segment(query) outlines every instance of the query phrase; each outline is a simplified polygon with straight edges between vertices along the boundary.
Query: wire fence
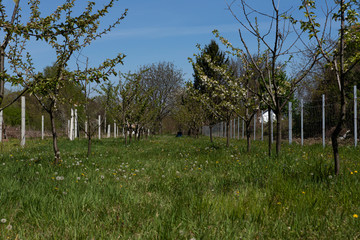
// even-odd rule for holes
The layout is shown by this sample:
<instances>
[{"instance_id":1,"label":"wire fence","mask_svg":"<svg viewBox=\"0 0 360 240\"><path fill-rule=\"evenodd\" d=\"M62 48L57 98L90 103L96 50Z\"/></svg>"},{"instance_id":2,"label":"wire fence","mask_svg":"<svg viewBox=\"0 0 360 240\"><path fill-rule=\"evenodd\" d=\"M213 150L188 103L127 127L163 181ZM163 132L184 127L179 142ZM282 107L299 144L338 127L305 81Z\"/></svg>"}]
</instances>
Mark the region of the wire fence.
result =
<instances>
[{"instance_id":1,"label":"wire fence","mask_svg":"<svg viewBox=\"0 0 360 240\"><path fill-rule=\"evenodd\" d=\"M282 113L281 126L281 132L282 140L291 143L295 142L301 144L322 143L324 147L331 142L331 135L336 126L340 116L340 105L337 103L326 103L326 96L322 94L322 100L318 101L305 102L301 100L295 103L290 102L286 112ZM357 147L359 134L358 125L359 127L357 91L356 86L354 88L354 96L353 101L349 102L346 113L346 119L339 136L339 140L346 144L351 144ZM256 140L262 140L269 139L269 133L273 142L276 135L276 119L275 114L271 113L269 119L268 112L259 110L255 116L251 124L251 139ZM231 119L229 128L230 138L237 139L241 139L246 138L245 127L244 121L239 116ZM226 137L226 122L219 122L212 127L212 133L214 137ZM202 135L210 136L210 130L209 126L202 126ZM328 96L329 101L332 96Z\"/></svg>"}]
</instances>

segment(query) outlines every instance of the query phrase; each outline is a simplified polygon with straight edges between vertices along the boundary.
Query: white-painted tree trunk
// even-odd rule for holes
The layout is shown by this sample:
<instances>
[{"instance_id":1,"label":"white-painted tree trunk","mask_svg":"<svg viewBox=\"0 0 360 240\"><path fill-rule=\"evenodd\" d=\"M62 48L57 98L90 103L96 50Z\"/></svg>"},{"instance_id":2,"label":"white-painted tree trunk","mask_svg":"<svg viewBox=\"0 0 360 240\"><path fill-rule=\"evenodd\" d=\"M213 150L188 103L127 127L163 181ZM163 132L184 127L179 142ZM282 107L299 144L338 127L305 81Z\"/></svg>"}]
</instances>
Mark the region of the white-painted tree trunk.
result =
<instances>
[{"instance_id":1,"label":"white-painted tree trunk","mask_svg":"<svg viewBox=\"0 0 360 240\"><path fill-rule=\"evenodd\" d=\"M21 99L21 146L24 147L25 145L25 118L26 120L25 115L25 96L22 96Z\"/></svg>"},{"instance_id":2,"label":"white-painted tree trunk","mask_svg":"<svg viewBox=\"0 0 360 240\"><path fill-rule=\"evenodd\" d=\"M74 122L75 120L74 127L74 139L78 138L78 120L77 109L75 109Z\"/></svg>"},{"instance_id":3,"label":"white-painted tree trunk","mask_svg":"<svg viewBox=\"0 0 360 240\"><path fill-rule=\"evenodd\" d=\"M73 141L74 139L74 109L71 108L71 113L70 128L70 140Z\"/></svg>"},{"instance_id":4,"label":"white-painted tree trunk","mask_svg":"<svg viewBox=\"0 0 360 240\"><path fill-rule=\"evenodd\" d=\"M42 141L44 138L44 115L42 115L42 122L41 133Z\"/></svg>"},{"instance_id":5,"label":"white-painted tree trunk","mask_svg":"<svg viewBox=\"0 0 360 240\"><path fill-rule=\"evenodd\" d=\"M88 128L88 123L89 122L85 121L85 128L84 126L85 130L84 128L85 132L85 138L87 138Z\"/></svg>"},{"instance_id":6,"label":"white-painted tree trunk","mask_svg":"<svg viewBox=\"0 0 360 240\"><path fill-rule=\"evenodd\" d=\"M112 125L108 124L107 137L108 138L110 138L111 130L111 126Z\"/></svg>"},{"instance_id":7,"label":"white-painted tree trunk","mask_svg":"<svg viewBox=\"0 0 360 240\"><path fill-rule=\"evenodd\" d=\"M117 136L117 127L115 121L114 122L114 138L118 137Z\"/></svg>"},{"instance_id":8,"label":"white-painted tree trunk","mask_svg":"<svg viewBox=\"0 0 360 240\"><path fill-rule=\"evenodd\" d=\"M68 120L68 126L67 130L68 138L70 139L71 132L70 127L71 122L70 124L71 120Z\"/></svg>"}]
</instances>

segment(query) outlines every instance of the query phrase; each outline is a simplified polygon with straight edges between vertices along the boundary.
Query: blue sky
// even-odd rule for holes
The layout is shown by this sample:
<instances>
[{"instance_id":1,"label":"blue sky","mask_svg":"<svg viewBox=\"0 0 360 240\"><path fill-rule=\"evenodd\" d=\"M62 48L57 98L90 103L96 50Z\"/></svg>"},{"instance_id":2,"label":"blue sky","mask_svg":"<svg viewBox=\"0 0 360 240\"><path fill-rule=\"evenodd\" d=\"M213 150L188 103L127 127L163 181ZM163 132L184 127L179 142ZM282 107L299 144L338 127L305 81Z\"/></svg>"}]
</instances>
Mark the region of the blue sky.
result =
<instances>
[{"instance_id":1,"label":"blue sky","mask_svg":"<svg viewBox=\"0 0 360 240\"><path fill-rule=\"evenodd\" d=\"M192 67L187 58L198 52L196 44L206 45L214 38L212 31L217 28L223 36L228 39L236 46L241 46L238 33L239 24L226 8L226 1L220 0L119 0L103 22L104 26L109 24L128 7L128 15L116 29L106 36L95 42L89 47L85 49L82 53L88 57L91 65L95 66L107 58L115 57L119 53L125 54L124 65L119 67L120 72L135 71L139 66L161 61L167 61L172 62L185 73L185 80L192 80ZM38 71L55 61L55 54L51 48L40 42L33 42L28 45ZM41 1L41 9L44 13L51 12L61 1ZM257 0L251 5L258 10L267 11L270 7L271 0ZM257 41L245 35L250 47L256 52ZM289 9L294 1L281 2L282 9ZM86 0L78 0L76 11L83 8ZM268 22L264 19L259 19L260 28L267 26ZM13 6L13 0L5 0L5 4ZM107 1L100 0L96 2L100 6ZM26 0L21 0L24 4ZM294 6L293 10L298 9Z\"/></svg>"}]
</instances>

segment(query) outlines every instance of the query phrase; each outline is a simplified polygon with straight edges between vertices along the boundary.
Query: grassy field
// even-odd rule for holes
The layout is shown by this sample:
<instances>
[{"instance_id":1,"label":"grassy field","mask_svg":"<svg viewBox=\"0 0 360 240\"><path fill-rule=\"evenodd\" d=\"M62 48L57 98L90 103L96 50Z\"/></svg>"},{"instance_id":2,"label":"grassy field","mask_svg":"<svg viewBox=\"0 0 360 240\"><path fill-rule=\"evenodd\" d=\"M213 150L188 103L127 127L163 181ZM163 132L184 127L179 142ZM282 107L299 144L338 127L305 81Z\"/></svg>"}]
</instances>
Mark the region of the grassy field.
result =
<instances>
[{"instance_id":1,"label":"grassy field","mask_svg":"<svg viewBox=\"0 0 360 240\"><path fill-rule=\"evenodd\" d=\"M0 165L0 239L240 239L360 239L360 154L360 148L348 147L341 148L342 174L336 178L332 174L332 160L330 147L323 150L320 145L301 147L284 145L280 158L267 158L266 143L254 142L250 154L245 153L245 141L233 140L230 147L226 148L224 139L216 139L215 144L210 144L208 139L178 138L171 136L161 136L133 143L126 147L120 139L106 139L94 141L92 157L86 158L86 140L73 141L61 140L60 147L63 160L61 166L54 166L52 162L51 141L28 140L26 148L20 148L17 142L8 142L1 146Z\"/></svg>"}]
</instances>

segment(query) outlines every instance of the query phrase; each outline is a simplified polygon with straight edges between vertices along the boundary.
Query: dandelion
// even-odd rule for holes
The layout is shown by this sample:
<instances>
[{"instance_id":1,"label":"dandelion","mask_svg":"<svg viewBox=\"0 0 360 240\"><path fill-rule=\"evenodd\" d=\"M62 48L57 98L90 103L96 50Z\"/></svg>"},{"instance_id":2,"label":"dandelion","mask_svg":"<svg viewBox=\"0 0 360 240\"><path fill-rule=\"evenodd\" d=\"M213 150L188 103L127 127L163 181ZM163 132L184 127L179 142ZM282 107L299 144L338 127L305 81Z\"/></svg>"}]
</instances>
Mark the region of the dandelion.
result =
<instances>
[{"instance_id":1,"label":"dandelion","mask_svg":"<svg viewBox=\"0 0 360 240\"><path fill-rule=\"evenodd\" d=\"M302 194L305 194L304 190L303 192L302 190Z\"/></svg>"},{"instance_id":2,"label":"dandelion","mask_svg":"<svg viewBox=\"0 0 360 240\"><path fill-rule=\"evenodd\" d=\"M65 179L64 178L63 176L57 176L56 179L57 181L61 181Z\"/></svg>"},{"instance_id":3,"label":"dandelion","mask_svg":"<svg viewBox=\"0 0 360 240\"><path fill-rule=\"evenodd\" d=\"M105 178L104 175L101 175L100 178L103 179Z\"/></svg>"},{"instance_id":4,"label":"dandelion","mask_svg":"<svg viewBox=\"0 0 360 240\"><path fill-rule=\"evenodd\" d=\"M3 218L3 219L0 220L1 223L6 223L7 221L7 220Z\"/></svg>"},{"instance_id":5,"label":"dandelion","mask_svg":"<svg viewBox=\"0 0 360 240\"><path fill-rule=\"evenodd\" d=\"M357 214L353 214L353 218L358 218L358 215Z\"/></svg>"},{"instance_id":6,"label":"dandelion","mask_svg":"<svg viewBox=\"0 0 360 240\"><path fill-rule=\"evenodd\" d=\"M12 231L12 225L9 224L6 228L6 229L10 231L11 229Z\"/></svg>"},{"instance_id":7,"label":"dandelion","mask_svg":"<svg viewBox=\"0 0 360 240\"><path fill-rule=\"evenodd\" d=\"M81 181L81 177L77 177L78 182L80 179Z\"/></svg>"},{"instance_id":8,"label":"dandelion","mask_svg":"<svg viewBox=\"0 0 360 240\"><path fill-rule=\"evenodd\" d=\"M359 172L355 170L354 173L358 173Z\"/></svg>"}]
</instances>

